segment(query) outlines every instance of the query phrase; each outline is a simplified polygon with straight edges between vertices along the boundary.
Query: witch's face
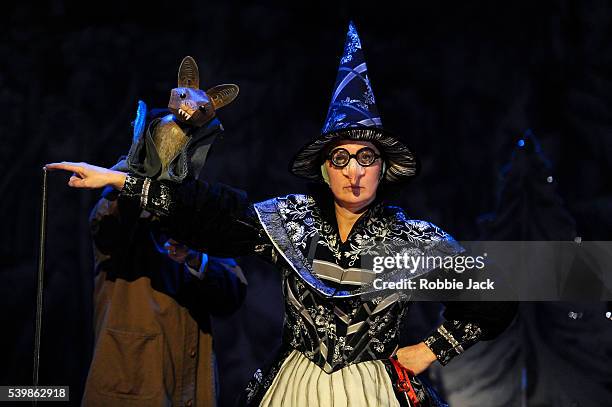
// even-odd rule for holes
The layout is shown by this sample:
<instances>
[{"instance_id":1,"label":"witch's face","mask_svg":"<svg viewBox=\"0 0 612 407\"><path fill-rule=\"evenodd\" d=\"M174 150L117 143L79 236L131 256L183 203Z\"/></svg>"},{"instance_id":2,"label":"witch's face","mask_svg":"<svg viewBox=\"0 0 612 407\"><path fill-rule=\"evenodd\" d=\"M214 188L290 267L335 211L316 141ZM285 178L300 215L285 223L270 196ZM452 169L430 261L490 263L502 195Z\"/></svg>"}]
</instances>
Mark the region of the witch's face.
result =
<instances>
[{"instance_id":1,"label":"witch's face","mask_svg":"<svg viewBox=\"0 0 612 407\"><path fill-rule=\"evenodd\" d=\"M359 210L367 206L375 199L382 168L382 160L380 156L380 152L374 144L369 142L346 140L337 144L331 149L325 164L329 178L330 187L336 201L341 206L354 210ZM335 156L334 160L329 158ZM371 161L371 165L366 165Z\"/></svg>"}]
</instances>

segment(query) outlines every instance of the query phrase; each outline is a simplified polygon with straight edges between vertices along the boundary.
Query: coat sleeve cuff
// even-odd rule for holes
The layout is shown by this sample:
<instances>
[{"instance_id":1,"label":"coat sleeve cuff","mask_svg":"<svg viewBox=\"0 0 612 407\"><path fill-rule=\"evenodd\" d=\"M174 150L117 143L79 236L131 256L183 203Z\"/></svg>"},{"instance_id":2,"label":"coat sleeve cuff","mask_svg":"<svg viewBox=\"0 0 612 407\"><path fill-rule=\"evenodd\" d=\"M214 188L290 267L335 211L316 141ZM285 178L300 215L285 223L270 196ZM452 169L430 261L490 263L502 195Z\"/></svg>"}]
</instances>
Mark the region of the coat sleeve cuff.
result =
<instances>
[{"instance_id":1,"label":"coat sleeve cuff","mask_svg":"<svg viewBox=\"0 0 612 407\"><path fill-rule=\"evenodd\" d=\"M141 208L160 216L165 216L170 214L173 206L172 191L169 185L159 181L154 181L150 178L140 177L128 174L126 178L124 186L119 196L126 199L138 201Z\"/></svg>"},{"instance_id":2,"label":"coat sleeve cuff","mask_svg":"<svg viewBox=\"0 0 612 407\"><path fill-rule=\"evenodd\" d=\"M449 320L440 325L430 336L426 338L424 342L435 355L438 360L442 365L446 365L454 358L479 341L482 335L482 331L478 324L473 322Z\"/></svg>"}]
</instances>

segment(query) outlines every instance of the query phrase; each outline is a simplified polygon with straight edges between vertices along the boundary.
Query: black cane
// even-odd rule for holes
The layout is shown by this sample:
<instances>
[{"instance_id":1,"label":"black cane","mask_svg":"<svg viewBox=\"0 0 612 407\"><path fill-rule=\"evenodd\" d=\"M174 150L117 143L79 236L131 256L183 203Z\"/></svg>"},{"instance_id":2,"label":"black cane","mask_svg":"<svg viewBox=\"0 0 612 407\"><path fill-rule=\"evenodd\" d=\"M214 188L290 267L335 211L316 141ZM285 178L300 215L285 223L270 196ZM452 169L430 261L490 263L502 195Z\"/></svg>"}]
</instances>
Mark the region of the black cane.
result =
<instances>
[{"instance_id":1,"label":"black cane","mask_svg":"<svg viewBox=\"0 0 612 407\"><path fill-rule=\"evenodd\" d=\"M33 365L33 385L38 386L39 375L40 353L41 332L42 324L43 300L43 288L44 278L45 258L46 236L47 199L47 168L43 167L42 181L41 202L40 232L38 266L37 285L37 300L35 324L34 358ZM34 406L38 402L34 400Z\"/></svg>"}]
</instances>

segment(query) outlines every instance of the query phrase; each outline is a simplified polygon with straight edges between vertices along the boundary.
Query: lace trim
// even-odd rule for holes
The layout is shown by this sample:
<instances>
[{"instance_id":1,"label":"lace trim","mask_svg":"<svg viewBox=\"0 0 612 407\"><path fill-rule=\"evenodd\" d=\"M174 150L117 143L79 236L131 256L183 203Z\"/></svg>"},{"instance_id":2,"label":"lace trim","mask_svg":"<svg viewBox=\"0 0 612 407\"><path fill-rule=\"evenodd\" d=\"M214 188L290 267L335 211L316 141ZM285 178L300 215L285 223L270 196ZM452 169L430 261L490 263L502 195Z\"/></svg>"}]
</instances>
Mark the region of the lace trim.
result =
<instances>
[{"instance_id":1,"label":"lace trim","mask_svg":"<svg viewBox=\"0 0 612 407\"><path fill-rule=\"evenodd\" d=\"M151 182L151 178L145 178L143 184L142 192L141 196L140 203L141 208L145 208L147 207L148 199L148 195Z\"/></svg>"}]
</instances>

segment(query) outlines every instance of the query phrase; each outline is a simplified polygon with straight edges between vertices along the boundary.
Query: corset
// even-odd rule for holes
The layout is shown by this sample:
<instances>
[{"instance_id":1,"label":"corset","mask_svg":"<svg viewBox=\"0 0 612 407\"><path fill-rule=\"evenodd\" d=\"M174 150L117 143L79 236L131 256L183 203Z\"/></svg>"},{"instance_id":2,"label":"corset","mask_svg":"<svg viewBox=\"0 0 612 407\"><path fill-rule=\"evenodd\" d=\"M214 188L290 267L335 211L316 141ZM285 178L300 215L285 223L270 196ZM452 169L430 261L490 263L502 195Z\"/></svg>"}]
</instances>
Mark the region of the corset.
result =
<instances>
[{"instance_id":1,"label":"corset","mask_svg":"<svg viewBox=\"0 0 612 407\"><path fill-rule=\"evenodd\" d=\"M455 255L464 250L454 239L430 222L409 219L400 208L377 204L368 209L355 224L344 243L340 239L335 219L323 213L314 198L303 195L289 195L254 204L258 219L274 248L282 274L283 290L285 302L284 342L302 353L326 372L331 373L351 364L365 361L389 358L398 349L400 322L409 302L399 292L377 291L372 283L375 273L362 263L364 258L375 256L392 256L407 249L413 253ZM428 272L424 269L415 274Z\"/></svg>"},{"instance_id":2,"label":"corset","mask_svg":"<svg viewBox=\"0 0 612 407\"><path fill-rule=\"evenodd\" d=\"M365 361L389 358L398 348L400 322L408 304L400 300L397 294L382 296L366 301L360 297L336 298L326 297L303 282L296 274L287 269L283 274L283 291L285 300L284 341L294 348L298 350L327 373L332 373L348 365Z\"/></svg>"}]
</instances>

